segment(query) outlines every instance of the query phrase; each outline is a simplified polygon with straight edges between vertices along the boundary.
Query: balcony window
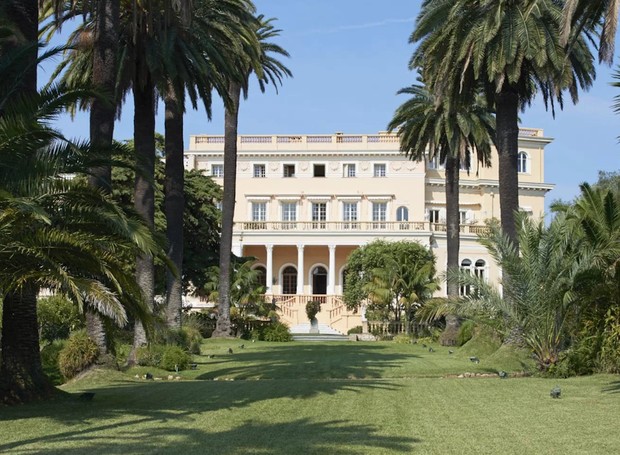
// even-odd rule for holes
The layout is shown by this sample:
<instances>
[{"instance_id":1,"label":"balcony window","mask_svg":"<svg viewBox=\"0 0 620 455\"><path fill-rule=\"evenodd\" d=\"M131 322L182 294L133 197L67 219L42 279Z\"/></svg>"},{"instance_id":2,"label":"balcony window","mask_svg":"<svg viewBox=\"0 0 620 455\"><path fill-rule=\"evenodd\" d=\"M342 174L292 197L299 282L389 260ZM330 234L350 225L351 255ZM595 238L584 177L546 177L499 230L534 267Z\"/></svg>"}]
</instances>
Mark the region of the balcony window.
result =
<instances>
[{"instance_id":1,"label":"balcony window","mask_svg":"<svg viewBox=\"0 0 620 455\"><path fill-rule=\"evenodd\" d=\"M295 176L295 165L293 164L285 164L283 168L283 177L288 178L296 177Z\"/></svg>"},{"instance_id":2,"label":"balcony window","mask_svg":"<svg viewBox=\"0 0 620 455\"><path fill-rule=\"evenodd\" d=\"M313 176L316 177L325 177L326 175L326 169L325 164L314 164L313 172Z\"/></svg>"},{"instance_id":3,"label":"balcony window","mask_svg":"<svg viewBox=\"0 0 620 455\"><path fill-rule=\"evenodd\" d=\"M282 222L283 220L282 229L293 229L297 226L295 222L297 219L296 212L297 214L297 204L294 202L286 202L282 204Z\"/></svg>"},{"instance_id":4,"label":"balcony window","mask_svg":"<svg viewBox=\"0 0 620 455\"><path fill-rule=\"evenodd\" d=\"M387 202L374 202L372 205L372 214L373 228L376 229L382 229L382 230L386 229L386 224L385 222L387 218Z\"/></svg>"},{"instance_id":5,"label":"balcony window","mask_svg":"<svg viewBox=\"0 0 620 455\"><path fill-rule=\"evenodd\" d=\"M253 177L256 178L265 178L266 176L266 168L265 164L254 164L253 169Z\"/></svg>"},{"instance_id":6,"label":"balcony window","mask_svg":"<svg viewBox=\"0 0 620 455\"><path fill-rule=\"evenodd\" d=\"M356 168L355 164L349 163L343 165L343 176L346 177L355 177L356 175Z\"/></svg>"},{"instance_id":7,"label":"balcony window","mask_svg":"<svg viewBox=\"0 0 620 455\"><path fill-rule=\"evenodd\" d=\"M212 164L211 169L211 176L215 178L223 178L224 174L224 168L223 164Z\"/></svg>"},{"instance_id":8,"label":"balcony window","mask_svg":"<svg viewBox=\"0 0 620 455\"><path fill-rule=\"evenodd\" d=\"M439 223L440 221L440 210L438 209L429 209L428 212L428 220L432 223Z\"/></svg>"},{"instance_id":9,"label":"balcony window","mask_svg":"<svg viewBox=\"0 0 620 455\"><path fill-rule=\"evenodd\" d=\"M397 208L396 215L396 219L399 223L400 221L399 227L402 231L403 230L409 229L408 218L408 208L403 206Z\"/></svg>"},{"instance_id":10,"label":"balcony window","mask_svg":"<svg viewBox=\"0 0 620 455\"><path fill-rule=\"evenodd\" d=\"M358 206L357 202L343 202L343 229L356 229L358 226L357 222L358 220Z\"/></svg>"},{"instance_id":11,"label":"balcony window","mask_svg":"<svg viewBox=\"0 0 620 455\"><path fill-rule=\"evenodd\" d=\"M322 203L312 203L312 229L326 229L327 207L326 203L320 202Z\"/></svg>"},{"instance_id":12,"label":"balcony window","mask_svg":"<svg viewBox=\"0 0 620 455\"><path fill-rule=\"evenodd\" d=\"M374 177L386 177L386 164L382 163L378 163L374 164L374 171L373 173Z\"/></svg>"}]
</instances>

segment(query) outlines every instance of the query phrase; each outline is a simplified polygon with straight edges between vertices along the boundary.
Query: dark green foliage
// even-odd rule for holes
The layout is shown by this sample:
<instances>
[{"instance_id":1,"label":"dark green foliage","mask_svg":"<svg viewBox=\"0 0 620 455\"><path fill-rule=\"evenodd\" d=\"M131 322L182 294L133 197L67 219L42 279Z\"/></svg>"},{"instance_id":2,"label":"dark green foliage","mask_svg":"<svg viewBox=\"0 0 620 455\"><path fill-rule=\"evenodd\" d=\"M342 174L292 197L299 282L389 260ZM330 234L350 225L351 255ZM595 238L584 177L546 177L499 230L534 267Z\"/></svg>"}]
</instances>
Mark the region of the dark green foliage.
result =
<instances>
[{"instance_id":1,"label":"dark green foliage","mask_svg":"<svg viewBox=\"0 0 620 455\"><path fill-rule=\"evenodd\" d=\"M467 342L474 336L475 326L474 321L470 320L465 320L460 326L459 331L457 337L457 345L460 346L464 345Z\"/></svg>"},{"instance_id":2,"label":"dark green foliage","mask_svg":"<svg viewBox=\"0 0 620 455\"><path fill-rule=\"evenodd\" d=\"M41 349L40 353L43 370L46 375L54 385L61 385L64 381L63 375L61 373L59 365L59 357L62 350L66 344L66 340L55 340Z\"/></svg>"},{"instance_id":3,"label":"dark green foliage","mask_svg":"<svg viewBox=\"0 0 620 455\"><path fill-rule=\"evenodd\" d=\"M399 321L403 317L407 320L412 320L416 305L431 297L437 286L435 279L435 258L431 251L418 243L407 241L389 242L382 240L376 240L353 251L347 260L346 285L343 296L346 304L350 309L358 308L361 302L369 298L372 302L367 311L373 312L382 320L394 319Z\"/></svg>"},{"instance_id":4,"label":"dark green foliage","mask_svg":"<svg viewBox=\"0 0 620 455\"><path fill-rule=\"evenodd\" d=\"M292 336L287 325L279 322L270 323L272 324L254 328L250 334L250 338L256 340L260 341L283 342L287 342L292 341Z\"/></svg>"},{"instance_id":5,"label":"dark green foliage","mask_svg":"<svg viewBox=\"0 0 620 455\"><path fill-rule=\"evenodd\" d=\"M363 327L361 326L356 326L348 330L347 334L349 335L354 334L361 334L363 331Z\"/></svg>"},{"instance_id":6,"label":"dark green foliage","mask_svg":"<svg viewBox=\"0 0 620 455\"><path fill-rule=\"evenodd\" d=\"M221 187L199 170L193 170L185 172L184 196L185 200L183 237L184 241L183 280L184 290L188 290L191 282L196 289L202 289L208 278L204 271L217 263L219 247L219 224L221 215L215 204L222 196ZM134 174L130 169L113 168L113 195L115 199L125 206L129 207L133 206L133 199ZM166 230L166 222L164 212L164 201L163 184L165 177L164 164L157 159L155 166L155 229L163 237ZM162 292L165 271L161 262L157 269L158 292ZM131 140L129 149L133 148ZM160 143L162 138L158 135Z\"/></svg>"},{"instance_id":7,"label":"dark green foliage","mask_svg":"<svg viewBox=\"0 0 620 455\"><path fill-rule=\"evenodd\" d=\"M306 305L306 314L307 316L310 321L314 320L316 314L320 312L320 305L321 305L319 301L309 301Z\"/></svg>"},{"instance_id":8,"label":"dark green foliage","mask_svg":"<svg viewBox=\"0 0 620 455\"><path fill-rule=\"evenodd\" d=\"M65 379L71 379L84 370L95 363L98 355L99 351L95 343L88 336L85 331L79 331L72 334L59 354L59 368L61 373Z\"/></svg>"},{"instance_id":9,"label":"dark green foliage","mask_svg":"<svg viewBox=\"0 0 620 455\"><path fill-rule=\"evenodd\" d=\"M187 369L192 357L184 350L178 346L168 345L170 346L165 346L162 352L160 364L158 365L152 365L170 371L182 370Z\"/></svg>"},{"instance_id":10,"label":"dark green foliage","mask_svg":"<svg viewBox=\"0 0 620 455\"><path fill-rule=\"evenodd\" d=\"M194 312L186 315L183 319L183 327L191 327L198 330L203 338L210 338L215 326L215 319L210 313L206 312Z\"/></svg>"},{"instance_id":11,"label":"dark green foliage","mask_svg":"<svg viewBox=\"0 0 620 455\"><path fill-rule=\"evenodd\" d=\"M137 352L137 361L139 366L149 366L164 369L170 371L174 371L178 368L179 371L187 368L191 360L190 354L179 346L172 345L153 344L139 348Z\"/></svg>"},{"instance_id":12,"label":"dark green foliage","mask_svg":"<svg viewBox=\"0 0 620 455\"><path fill-rule=\"evenodd\" d=\"M393 337L393 341L396 343L401 344L411 344L412 340L410 336L404 333L402 333Z\"/></svg>"},{"instance_id":13,"label":"dark green foliage","mask_svg":"<svg viewBox=\"0 0 620 455\"><path fill-rule=\"evenodd\" d=\"M203 339L203 338L198 328L191 326L185 326L180 329L163 329L156 332L152 340L155 345L177 346L186 351L195 354L200 354L200 345Z\"/></svg>"},{"instance_id":14,"label":"dark green foliage","mask_svg":"<svg viewBox=\"0 0 620 455\"><path fill-rule=\"evenodd\" d=\"M58 339L67 339L71 332L83 328L84 324L77 307L74 303L61 296L50 297L39 299L37 306L39 329L40 337L42 342L51 342Z\"/></svg>"}]
</instances>

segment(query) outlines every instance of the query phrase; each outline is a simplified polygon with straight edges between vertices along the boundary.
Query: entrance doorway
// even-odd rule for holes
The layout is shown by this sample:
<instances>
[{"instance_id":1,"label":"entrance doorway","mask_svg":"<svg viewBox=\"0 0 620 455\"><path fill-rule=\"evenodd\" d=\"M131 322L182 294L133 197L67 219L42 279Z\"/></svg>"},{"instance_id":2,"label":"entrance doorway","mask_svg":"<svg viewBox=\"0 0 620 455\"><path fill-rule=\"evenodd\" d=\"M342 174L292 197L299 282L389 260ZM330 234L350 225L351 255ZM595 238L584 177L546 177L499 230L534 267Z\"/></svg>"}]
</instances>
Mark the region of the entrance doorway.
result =
<instances>
[{"instance_id":1,"label":"entrance doorway","mask_svg":"<svg viewBox=\"0 0 620 455\"><path fill-rule=\"evenodd\" d=\"M313 269L312 274L312 295L326 295L327 291L327 271L323 266L318 266Z\"/></svg>"}]
</instances>

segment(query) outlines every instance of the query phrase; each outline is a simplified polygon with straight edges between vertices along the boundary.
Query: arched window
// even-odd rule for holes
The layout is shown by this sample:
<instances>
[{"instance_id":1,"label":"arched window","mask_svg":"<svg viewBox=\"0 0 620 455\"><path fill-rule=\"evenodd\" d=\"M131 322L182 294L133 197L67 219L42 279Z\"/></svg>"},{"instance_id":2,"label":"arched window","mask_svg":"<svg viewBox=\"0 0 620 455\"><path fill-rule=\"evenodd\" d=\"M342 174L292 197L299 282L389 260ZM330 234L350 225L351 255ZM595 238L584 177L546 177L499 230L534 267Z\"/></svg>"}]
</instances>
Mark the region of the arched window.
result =
<instances>
[{"instance_id":1,"label":"arched window","mask_svg":"<svg viewBox=\"0 0 620 455\"><path fill-rule=\"evenodd\" d=\"M292 266L287 266L282 272L282 294L296 294L297 290L297 270Z\"/></svg>"},{"instance_id":2,"label":"arched window","mask_svg":"<svg viewBox=\"0 0 620 455\"><path fill-rule=\"evenodd\" d=\"M257 285L262 286L265 290L267 289L266 276L266 268L262 266L258 266L253 269L256 271L257 275Z\"/></svg>"},{"instance_id":3,"label":"arched window","mask_svg":"<svg viewBox=\"0 0 620 455\"><path fill-rule=\"evenodd\" d=\"M486 263L484 260L480 259L475 262L475 271L474 271L477 277L482 280L486 280Z\"/></svg>"},{"instance_id":4,"label":"arched window","mask_svg":"<svg viewBox=\"0 0 620 455\"><path fill-rule=\"evenodd\" d=\"M470 274L471 272L472 265L472 261L468 259L465 259L461 261L460 268L464 273ZM465 296L470 294L471 290L471 286L467 285L461 285L459 291L461 296Z\"/></svg>"},{"instance_id":5,"label":"arched window","mask_svg":"<svg viewBox=\"0 0 620 455\"><path fill-rule=\"evenodd\" d=\"M323 266L315 266L312 271L312 295L323 295L327 294L327 282L328 278L327 271Z\"/></svg>"},{"instance_id":6,"label":"arched window","mask_svg":"<svg viewBox=\"0 0 620 455\"><path fill-rule=\"evenodd\" d=\"M521 173L527 173L529 172L528 165L528 155L526 152L522 151L518 153L518 172Z\"/></svg>"}]
</instances>

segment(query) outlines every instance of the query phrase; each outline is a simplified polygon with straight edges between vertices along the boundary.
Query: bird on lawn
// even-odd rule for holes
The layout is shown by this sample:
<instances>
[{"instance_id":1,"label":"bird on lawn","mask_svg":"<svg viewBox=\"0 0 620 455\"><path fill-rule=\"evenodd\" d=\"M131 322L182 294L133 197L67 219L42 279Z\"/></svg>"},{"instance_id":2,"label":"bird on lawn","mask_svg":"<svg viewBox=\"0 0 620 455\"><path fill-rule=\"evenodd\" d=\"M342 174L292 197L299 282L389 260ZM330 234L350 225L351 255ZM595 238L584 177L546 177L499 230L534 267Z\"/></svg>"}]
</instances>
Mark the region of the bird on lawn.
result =
<instances>
[{"instance_id":1,"label":"bird on lawn","mask_svg":"<svg viewBox=\"0 0 620 455\"><path fill-rule=\"evenodd\" d=\"M468 358L470 359L469 360L474 363L477 364L481 361L477 358L478 357L472 356Z\"/></svg>"},{"instance_id":2,"label":"bird on lawn","mask_svg":"<svg viewBox=\"0 0 620 455\"><path fill-rule=\"evenodd\" d=\"M430 348L429 346L428 351L432 353L433 352L435 352L433 348L431 346Z\"/></svg>"},{"instance_id":3,"label":"bird on lawn","mask_svg":"<svg viewBox=\"0 0 620 455\"><path fill-rule=\"evenodd\" d=\"M550 390L550 396L553 398L560 398L561 394L561 388L558 386L557 386Z\"/></svg>"},{"instance_id":4,"label":"bird on lawn","mask_svg":"<svg viewBox=\"0 0 620 455\"><path fill-rule=\"evenodd\" d=\"M229 354L233 354L233 352L232 348L228 348L228 352Z\"/></svg>"},{"instance_id":5,"label":"bird on lawn","mask_svg":"<svg viewBox=\"0 0 620 455\"><path fill-rule=\"evenodd\" d=\"M454 353L454 351L453 350L449 350L448 352L450 355Z\"/></svg>"},{"instance_id":6,"label":"bird on lawn","mask_svg":"<svg viewBox=\"0 0 620 455\"><path fill-rule=\"evenodd\" d=\"M427 345L426 344L422 344L423 349L424 348L427 348Z\"/></svg>"},{"instance_id":7,"label":"bird on lawn","mask_svg":"<svg viewBox=\"0 0 620 455\"><path fill-rule=\"evenodd\" d=\"M243 345L245 344L241 344L239 347L240 349L244 349L245 346Z\"/></svg>"},{"instance_id":8,"label":"bird on lawn","mask_svg":"<svg viewBox=\"0 0 620 455\"><path fill-rule=\"evenodd\" d=\"M502 379L506 379L508 377L508 373L502 370L498 372L498 376Z\"/></svg>"},{"instance_id":9,"label":"bird on lawn","mask_svg":"<svg viewBox=\"0 0 620 455\"><path fill-rule=\"evenodd\" d=\"M210 354L209 353L208 358L212 359L216 357L213 355L213 354Z\"/></svg>"}]
</instances>

